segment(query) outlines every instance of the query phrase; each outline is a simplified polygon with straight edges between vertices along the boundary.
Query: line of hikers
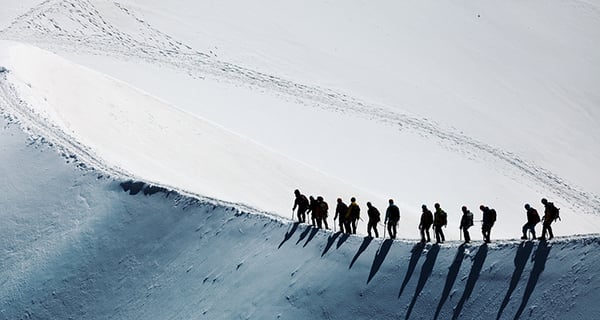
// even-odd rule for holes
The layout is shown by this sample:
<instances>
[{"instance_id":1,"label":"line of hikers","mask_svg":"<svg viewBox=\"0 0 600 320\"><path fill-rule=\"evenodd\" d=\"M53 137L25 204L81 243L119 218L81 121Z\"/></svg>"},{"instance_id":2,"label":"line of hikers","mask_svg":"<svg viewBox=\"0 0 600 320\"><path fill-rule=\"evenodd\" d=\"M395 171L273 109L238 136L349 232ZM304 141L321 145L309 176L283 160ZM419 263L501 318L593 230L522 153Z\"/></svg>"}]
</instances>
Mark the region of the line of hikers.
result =
<instances>
[{"instance_id":1,"label":"line of hikers","mask_svg":"<svg viewBox=\"0 0 600 320\"><path fill-rule=\"evenodd\" d=\"M322 228L324 223L325 228L329 229L327 221L329 207L322 196L308 198L297 189L294 192L295 198L292 215L297 208L296 212L299 223L306 223L306 215L311 214L312 225L318 228ZM542 220L536 210L527 203L525 207L527 216L527 223L522 227L523 235L521 239L528 240L527 231L531 233L532 239L536 239L535 227L541 220L543 224L541 240L545 240L548 233L548 240L554 237L551 225L555 220L560 220L559 209L552 203L543 198L541 202L545 208ZM445 242L445 236L442 228L447 226L447 214L441 207L439 203L435 203L433 213L423 203L419 226L421 242L431 242L430 231L432 225L437 244ZM353 196L350 200L350 205L346 205L341 198L337 198L334 220L338 220L339 229L341 233L355 234L360 216L360 208ZM397 235L397 225L400 219L400 210L394 203L394 199L389 199L389 205L386 211L384 223L391 239L395 239ZM490 237L492 228L497 218L496 210L481 204L480 209L483 215L481 220L483 240L487 243L491 242ZM367 225L368 236L372 238L372 232L379 238L377 226L381 219L381 215L378 209L367 201L367 212L369 219ZM473 214L466 206L462 206L462 215L460 224L461 236L464 236L464 242L469 243L471 239L468 229L474 225Z\"/></svg>"}]
</instances>

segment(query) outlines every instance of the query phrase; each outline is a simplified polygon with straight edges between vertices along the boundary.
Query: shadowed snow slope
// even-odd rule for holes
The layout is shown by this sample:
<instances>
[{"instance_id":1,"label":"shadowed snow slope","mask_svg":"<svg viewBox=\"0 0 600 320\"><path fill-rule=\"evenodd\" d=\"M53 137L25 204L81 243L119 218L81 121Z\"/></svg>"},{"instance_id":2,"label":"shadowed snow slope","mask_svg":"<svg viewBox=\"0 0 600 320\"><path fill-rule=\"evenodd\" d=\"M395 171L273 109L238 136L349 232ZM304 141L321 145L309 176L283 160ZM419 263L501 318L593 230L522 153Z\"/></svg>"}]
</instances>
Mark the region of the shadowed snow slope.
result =
<instances>
[{"instance_id":1,"label":"shadowed snow slope","mask_svg":"<svg viewBox=\"0 0 600 320\"><path fill-rule=\"evenodd\" d=\"M600 256L596 254L600 243L595 236L564 238L550 243L503 241L486 246L477 242L465 247L453 242L441 246L417 245L413 242L370 240L354 236L348 237L279 221L263 215L251 214L214 201L192 199L164 190L149 195L125 193L119 182L99 175L96 171L78 168L71 157L60 157L45 143L29 139L17 127L3 123L0 132L0 173L4 180L0 188L0 319L275 319L304 319L315 318L338 319L430 319L435 317L469 319L591 319L600 312L600 307L596 302L600 286Z\"/></svg>"}]
</instances>

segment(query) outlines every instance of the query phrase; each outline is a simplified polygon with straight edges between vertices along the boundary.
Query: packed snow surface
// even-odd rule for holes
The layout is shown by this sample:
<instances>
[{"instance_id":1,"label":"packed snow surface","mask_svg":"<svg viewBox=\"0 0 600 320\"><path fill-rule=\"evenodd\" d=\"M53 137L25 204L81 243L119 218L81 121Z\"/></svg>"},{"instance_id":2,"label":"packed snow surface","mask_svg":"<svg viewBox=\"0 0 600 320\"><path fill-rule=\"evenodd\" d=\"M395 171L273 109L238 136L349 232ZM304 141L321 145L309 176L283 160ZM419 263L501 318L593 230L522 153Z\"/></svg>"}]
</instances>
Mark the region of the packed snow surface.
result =
<instances>
[{"instance_id":1,"label":"packed snow surface","mask_svg":"<svg viewBox=\"0 0 600 320\"><path fill-rule=\"evenodd\" d=\"M600 199L600 90L600 5L593 1L569 0L480 2L390 1L283 1L101 0L0 1L0 175L0 319L233 319L379 318L432 319L597 319L600 312L596 299L600 292L598 246ZM294 191L297 187L307 195L324 196L330 207L329 224L332 229L335 199L357 197L365 221L367 200L384 212L389 198L395 199L401 210L398 241L364 238L367 222L361 220L357 237L290 222ZM542 196L560 206L562 221L553 224L557 238L549 242L519 241L527 202L543 213ZM446 244L416 244L421 203L431 207L438 201L449 214ZM480 221L470 230L475 242L462 246L459 237L460 206L467 205L480 220L480 203L499 211L490 244L480 244Z\"/></svg>"}]
</instances>

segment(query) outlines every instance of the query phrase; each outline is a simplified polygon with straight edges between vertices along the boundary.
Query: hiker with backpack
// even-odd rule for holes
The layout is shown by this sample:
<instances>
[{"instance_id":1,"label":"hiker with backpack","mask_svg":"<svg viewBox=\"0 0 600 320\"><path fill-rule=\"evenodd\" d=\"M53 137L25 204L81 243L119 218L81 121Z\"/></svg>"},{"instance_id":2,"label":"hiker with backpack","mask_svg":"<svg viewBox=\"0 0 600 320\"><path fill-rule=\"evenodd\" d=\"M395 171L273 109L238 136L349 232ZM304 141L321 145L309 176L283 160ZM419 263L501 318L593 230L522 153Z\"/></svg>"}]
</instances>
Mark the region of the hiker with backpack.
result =
<instances>
[{"instance_id":1,"label":"hiker with backpack","mask_svg":"<svg viewBox=\"0 0 600 320\"><path fill-rule=\"evenodd\" d=\"M432 213L427 207L424 203L422 206L422 214L420 218L419 231L420 229L421 238L421 242L430 242L431 240L429 230L430 229L432 224L433 224L434 218ZM427 236L427 241L425 238L425 233Z\"/></svg>"},{"instance_id":2,"label":"hiker with backpack","mask_svg":"<svg viewBox=\"0 0 600 320\"><path fill-rule=\"evenodd\" d=\"M480 209L483 213L482 226L482 232L485 244L486 243L490 243L491 230L495 222L497 217L495 209L491 209L486 206L482 205L481 204Z\"/></svg>"},{"instance_id":3,"label":"hiker with backpack","mask_svg":"<svg viewBox=\"0 0 600 320\"><path fill-rule=\"evenodd\" d=\"M559 211L560 209L555 206L554 203L550 202L546 199L542 197L541 202L545 207L544 216L542 219L543 223L541 240L546 240L546 232L549 235L548 240L552 239L554 237L551 225L555 220L560 220Z\"/></svg>"},{"instance_id":4,"label":"hiker with backpack","mask_svg":"<svg viewBox=\"0 0 600 320\"><path fill-rule=\"evenodd\" d=\"M293 205L292 211L293 213L296 208L298 208L297 213L298 220L301 224L306 222L306 213L308 209L309 205L309 202L305 195L301 194L299 190L297 188L294 192L295 196L294 207Z\"/></svg>"},{"instance_id":5,"label":"hiker with backpack","mask_svg":"<svg viewBox=\"0 0 600 320\"><path fill-rule=\"evenodd\" d=\"M400 212L398 207L394 203L394 199L389 199L389 205L386 211L384 226L387 225L387 229L390 235L390 239L395 239L397 235L397 225L400 218Z\"/></svg>"},{"instance_id":6,"label":"hiker with backpack","mask_svg":"<svg viewBox=\"0 0 600 320\"><path fill-rule=\"evenodd\" d=\"M320 218L318 222L318 225L320 229L321 227L321 221L320 223L321 219L324 225L327 230L329 229L327 221L328 213L328 206L327 202L325 202L322 196L317 196L317 201L320 207Z\"/></svg>"},{"instance_id":7,"label":"hiker with backpack","mask_svg":"<svg viewBox=\"0 0 600 320\"><path fill-rule=\"evenodd\" d=\"M337 204L334 219L334 221L339 218L338 223L340 230L340 232L345 233L350 233L350 227L349 222L347 226L346 225L346 214L348 210L348 206L343 202L341 198L337 198Z\"/></svg>"},{"instance_id":8,"label":"hiker with backpack","mask_svg":"<svg viewBox=\"0 0 600 320\"><path fill-rule=\"evenodd\" d=\"M445 227L447 224L447 215L445 211L441 209L440 205L439 203L435 203L434 208L435 206L434 220L433 222L435 235L436 237L436 243L441 243L445 242L445 237L443 232L442 227Z\"/></svg>"},{"instance_id":9,"label":"hiker with backpack","mask_svg":"<svg viewBox=\"0 0 600 320\"><path fill-rule=\"evenodd\" d=\"M528 240L527 231L530 231L532 235L532 240L536 240L535 227L540 221L540 217L536 209L532 207L528 204L525 204L524 208L525 207L527 215L527 223L523 226L522 230L523 234L521 238L523 240Z\"/></svg>"},{"instance_id":10,"label":"hiker with backpack","mask_svg":"<svg viewBox=\"0 0 600 320\"><path fill-rule=\"evenodd\" d=\"M360 218L360 208L356 202L356 199L352 196L350 205L348 206L348 210L346 216L346 221L350 221L352 234L356 234L357 225Z\"/></svg>"},{"instance_id":11,"label":"hiker with backpack","mask_svg":"<svg viewBox=\"0 0 600 320\"><path fill-rule=\"evenodd\" d=\"M378 234L377 225L379 223L380 219L380 211L369 202L367 202L368 211L367 211L369 219L367 228L367 232L369 237L372 237L371 233L371 229L373 229L375 234L375 237L378 238Z\"/></svg>"},{"instance_id":12,"label":"hiker with backpack","mask_svg":"<svg viewBox=\"0 0 600 320\"><path fill-rule=\"evenodd\" d=\"M321 218L320 211L320 205L317 201L313 196L309 196L309 208L307 212L307 214L311 215L312 226L315 227L319 225L320 225L320 216Z\"/></svg>"},{"instance_id":13,"label":"hiker with backpack","mask_svg":"<svg viewBox=\"0 0 600 320\"><path fill-rule=\"evenodd\" d=\"M468 209L466 206L462 206L462 210L463 214L461 220L460 226L459 228L463 231L464 237L464 243L470 243L471 238L468 230L472 225L473 227L473 215Z\"/></svg>"}]
</instances>

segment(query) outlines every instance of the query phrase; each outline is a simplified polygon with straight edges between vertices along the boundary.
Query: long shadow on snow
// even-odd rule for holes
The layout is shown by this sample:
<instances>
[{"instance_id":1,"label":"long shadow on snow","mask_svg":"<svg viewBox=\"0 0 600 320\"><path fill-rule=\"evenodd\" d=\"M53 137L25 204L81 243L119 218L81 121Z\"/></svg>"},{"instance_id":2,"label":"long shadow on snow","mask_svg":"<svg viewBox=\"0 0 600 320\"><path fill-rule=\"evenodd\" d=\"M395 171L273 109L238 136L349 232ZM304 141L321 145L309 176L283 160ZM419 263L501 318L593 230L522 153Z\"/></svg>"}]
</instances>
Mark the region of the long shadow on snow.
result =
<instances>
[{"instance_id":1,"label":"long shadow on snow","mask_svg":"<svg viewBox=\"0 0 600 320\"><path fill-rule=\"evenodd\" d=\"M338 241L337 246L336 244L336 249L339 249L344 242L350 237L350 234L344 233L340 238Z\"/></svg>"},{"instance_id":2,"label":"long shadow on snow","mask_svg":"<svg viewBox=\"0 0 600 320\"><path fill-rule=\"evenodd\" d=\"M282 247L281 246L291 238L296 231L300 223L301 222L296 222L292 224L292 228L291 229L287 231L282 242L279 244L278 249Z\"/></svg>"},{"instance_id":3,"label":"long shadow on snow","mask_svg":"<svg viewBox=\"0 0 600 320\"><path fill-rule=\"evenodd\" d=\"M474 258L474 260L467 282L465 289L461 298L455 309L454 308L453 320L457 319L462 311L465 302L469 299L471 294L473 291L482 269L484 263L487 256L488 248L486 242L479 247L479 248Z\"/></svg>"},{"instance_id":4,"label":"long shadow on snow","mask_svg":"<svg viewBox=\"0 0 600 320\"><path fill-rule=\"evenodd\" d=\"M299 238L295 245L297 245L303 240L307 237L313 227L310 225L308 225L302 233L301 233Z\"/></svg>"},{"instance_id":5,"label":"long shadow on snow","mask_svg":"<svg viewBox=\"0 0 600 320\"><path fill-rule=\"evenodd\" d=\"M398 299L400 298L415 269L419 259L424 249L426 243L420 242L415 245L411 251L411 257L407 270L405 277L402 284L398 295Z\"/></svg>"},{"instance_id":6,"label":"long shadow on snow","mask_svg":"<svg viewBox=\"0 0 600 320\"><path fill-rule=\"evenodd\" d=\"M460 267L464 258L464 250L465 244L461 244L458 248L457 252L453 261L449 269L445 285L442 294L442 296L436 310L435 314L434 319L437 319L442 308L449 295L457 277L460 270Z\"/></svg>"},{"instance_id":7,"label":"long shadow on snow","mask_svg":"<svg viewBox=\"0 0 600 320\"><path fill-rule=\"evenodd\" d=\"M415 293L407 311L405 319L409 319L410 315L418 297L422 291L427 281L431 274L440 249L440 245L434 244L428 252L425 261L422 266L421 272L417 286L415 290Z\"/></svg>"},{"instance_id":8,"label":"long shadow on snow","mask_svg":"<svg viewBox=\"0 0 600 320\"><path fill-rule=\"evenodd\" d=\"M524 294L521 304L516 314L514 319L519 319L522 313L526 306L528 301L536 286L540 276L544 269L551 248L546 241L541 241L538 245L536 250L532 259L534 263Z\"/></svg>"},{"instance_id":9,"label":"long shadow on snow","mask_svg":"<svg viewBox=\"0 0 600 320\"><path fill-rule=\"evenodd\" d=\"M362 243L357 252L353 258L349 266L349 268L350 270L358 258L367 248L371 242L373 238L371 237L365 236Z\"/></svg>"},{"instance_id":10,"label":"long shadow on snow","mask_svg":"<svg viewBox=\"0 0 600 320\"><path fill-rule=\"evenodd\" d=\"M496 319L500 319L501 316L510 299L513 292L516 288L526 265L533 248L533 243L529 241L525 242L524 240L517 249L517 253L514 260L515 269L513 273L509 287L505 297L502 302Z\"/></svg>"},{"instance_id":11,"label":"long shadow on snow","mask_svg":"<svg viewBox=\"0 0 600 320\"><path fill-rule=\"evenodd\" d=\"M374 259L370 272L367 282L367 284L368 284L378 271L386 257L393 243L393 239L386 239L388 240L384 240L382 244L376 253Z\"/></svg>"},{"instance_id":12,"label":"long shadow on snow","mask_svg":"<svg viewBox=\"0 0 600 320\"><path fill-rule=\"evenodd\" d=\"M313 228L307 240L303 246L304 247L306 247L308 244L315 236L319 231L319 228Z\"/></svg>"},{"instance_id":13,"label":"long shadow on snow","mask_svg":"<svg viewBox=\"0 0 600 320\"><path fill-rule=\"evenodd\" d=\"M337 232L332 234L328 237L328 241L326 246L321 256L322 257L326 254L333 245L333 244L342 232Z\"/></svg>"}]
</instances>

